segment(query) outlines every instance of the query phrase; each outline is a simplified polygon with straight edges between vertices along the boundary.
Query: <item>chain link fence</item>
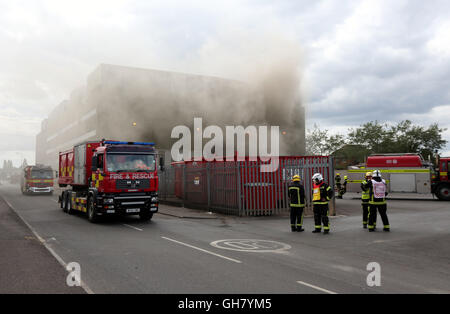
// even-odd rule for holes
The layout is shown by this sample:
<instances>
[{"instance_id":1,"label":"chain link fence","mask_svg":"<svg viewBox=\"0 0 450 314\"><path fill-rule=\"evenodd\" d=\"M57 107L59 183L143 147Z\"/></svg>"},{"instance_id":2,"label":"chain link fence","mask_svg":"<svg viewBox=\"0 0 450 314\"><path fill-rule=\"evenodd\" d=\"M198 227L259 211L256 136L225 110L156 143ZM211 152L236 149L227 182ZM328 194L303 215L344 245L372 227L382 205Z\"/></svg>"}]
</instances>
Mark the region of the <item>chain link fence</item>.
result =
<instances>
[{"instance_id":1,"label":"chain link fence","mask_svg":"<svg viewBox=\"0 0 450 314\"><path fill-rule=\"evenodd\" d=\"M159 173L159 198L161 203L176 204L185 207L198 208L220 213L241 216L261 216L287 213L289 209L288 188L293 176L297 174L303 179L301 183L305 186L307 206L305 210L306 214L312 214L312 183L311 178L316 171L322 174L325 180L333 189L334 185L334 171L332 158L327 156L306 157L280 157L278 170L271 172L261 172L261 166L266 164L260 161L190 162L175 163L169 166L163 171ZM330 203L330 215L335 213L334 198Z\"/></svg>"}]
</instances>

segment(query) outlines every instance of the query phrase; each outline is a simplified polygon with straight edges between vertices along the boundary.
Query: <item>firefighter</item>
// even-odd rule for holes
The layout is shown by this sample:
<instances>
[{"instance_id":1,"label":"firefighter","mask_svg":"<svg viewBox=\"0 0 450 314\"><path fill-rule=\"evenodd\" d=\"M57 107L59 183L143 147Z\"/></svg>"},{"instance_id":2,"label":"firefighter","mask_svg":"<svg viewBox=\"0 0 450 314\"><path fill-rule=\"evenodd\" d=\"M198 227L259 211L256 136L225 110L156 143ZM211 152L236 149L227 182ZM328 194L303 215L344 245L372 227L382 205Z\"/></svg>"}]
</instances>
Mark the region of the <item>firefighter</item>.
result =
<instances>
[{"instance_id":1,"label":"firefighter","mask_svg":"<svg viewBox=\"0 0 450 314\"><path fill-rule=\"evenodd\" d=\"M363 215L362 219L363 223L363 229L367 229L369 210L369 203L370 197L369 193L370 191L368 182L372 179L372 174L371 172L367 172L365 176L365 178L361 183L362 197L361 195L362 205L362 209Z\"/></svg>"},{"instance_id":2,"label":"firefighter","mask_svg":"<svg viewBox=\"0 0 450 314\"><path fill-rule=\"evenodd\" d=\"M336 189L338 193L338 198L342 198L340 194L341 186L341 178L340 173L337 173L335 177Z\"/></svg>"},{"instance_id":3,"label":"firefighter","mask_svg":"<svg viewBox=\"0 0 450 314\"><path fill-rule=\"evenodd\" d=\"M346 193L348 180L348 176L344 176L344 181L342 187L343 185L342 190L341 197L342 199L342 196Z\"/></svg>"},{"instance_id":4,"label":"firefighter","mask_svg":"<svg viewBox=\"0 0 450 314\"><path fill-rule=\"evenodd\" d=\"M302 228L303 220L303 212L305 205L305 193L304 186L300 182L300 175L294 175L291 183L288 189L289 193L288 194L290 202L290 214L291 228L292 232L301 232L305 230Z\"/></svg>"},{"instance_id":5,"label":"firefighter","mask_svg":"<svg viewBox=\"0 0 450 314\"><path fill-rule=\"evenodd\" d=\"M329 208L328 204L331 199L333 195L332 188L328 184L323 181L323 176L319 173L315 173L312 178L313 182L313 208L315 225L315 229L312 233L320 233L322 229L322 225L323 223L324 234L328 234L330 230L330 225L328 215Z\"/></svg>"},{"instance_id":6,"label":"firefighter","mask_svg":"<svg viewBox=\"0 0 450 314\"><path fill-rule=\"evenodd\" d=\"M381 177L381 173L378 169L372 172L372 180L368 181L369 191L369 217L368 228L370 232L375 231L376 226L377 214L377 210L380 215L384 226L383 231L390 232L390 227L389 222L387 214L387 209L386 196L388 195L386 187L386 182Z\"/></svg>"}]
</instances>

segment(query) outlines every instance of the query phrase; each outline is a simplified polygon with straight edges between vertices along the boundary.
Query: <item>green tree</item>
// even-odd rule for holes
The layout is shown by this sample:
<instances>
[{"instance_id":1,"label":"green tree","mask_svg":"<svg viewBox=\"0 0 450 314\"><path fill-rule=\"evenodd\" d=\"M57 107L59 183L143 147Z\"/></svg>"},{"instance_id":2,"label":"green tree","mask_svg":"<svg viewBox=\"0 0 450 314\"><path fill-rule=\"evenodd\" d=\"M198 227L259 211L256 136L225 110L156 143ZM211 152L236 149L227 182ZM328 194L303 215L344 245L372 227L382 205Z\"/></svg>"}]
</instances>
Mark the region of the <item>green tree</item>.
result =
<instances>
[{"instance_id":1,"label":"green tree","mask_svg":"<svg viewBox=\"0 0 450 314\"><path fill-rule=\"evenodd\" d=\"M348 139L348 143L361 145L373 153L419 153L425 158L429 157L434 157L434 153L445 147L447 141L442 138L442 134L446 129L439 127L437 123L431 125L426 127L415 125L409 120L405 120L389 127L386 123L382 124L377 121L365 123L358 128L349 130Z\"/></svg>"},{"instance_id":2,"label":"green tree","mask_svg":"<svg viewBox=\"0 0 450 314\"><path fill-rule=\"evenodd\" d=\"M345 137L339 134L333 135L328 134L329 130L320 130L318 125L314 124L314 129L310 130L310 129L307 130L306 139L306 151L308 155L330 155L334 151L342 147L345 143Z\"/></svg>"},{"instance_id":3,"label":"green tree","mask_svg":"<svg viewBox=\"0 0 450 314\"><path fill-rule=\"evenodd\" d=\"M371 121L355 129L350 129L348 135L348 143L355 145L361 145L373 152L379 153L384 152L386 146L389 146L390 139L387 133L388 124L381 124L377 121Z\"/></svg>"}]
</instances>

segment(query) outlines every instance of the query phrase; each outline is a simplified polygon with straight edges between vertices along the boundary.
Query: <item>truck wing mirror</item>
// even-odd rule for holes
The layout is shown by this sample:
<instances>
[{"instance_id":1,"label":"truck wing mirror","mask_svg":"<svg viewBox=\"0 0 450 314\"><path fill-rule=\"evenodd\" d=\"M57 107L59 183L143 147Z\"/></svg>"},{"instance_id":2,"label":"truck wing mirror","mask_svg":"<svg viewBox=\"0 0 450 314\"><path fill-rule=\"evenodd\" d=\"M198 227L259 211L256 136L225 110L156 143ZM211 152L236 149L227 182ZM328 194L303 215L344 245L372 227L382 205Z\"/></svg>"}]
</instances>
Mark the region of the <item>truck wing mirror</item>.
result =
<instances>
[{"instance_id":1,"label":"truck wing mirror","mask_svg":"<svg viewBox=\"0 0 450 314\"><path fill-rule=\"evenodd\" d=\"M97 169L97 156L93 156L92 159L92 165L91 169L92 171L96 171Z\"/></svg>"}]
</instances>

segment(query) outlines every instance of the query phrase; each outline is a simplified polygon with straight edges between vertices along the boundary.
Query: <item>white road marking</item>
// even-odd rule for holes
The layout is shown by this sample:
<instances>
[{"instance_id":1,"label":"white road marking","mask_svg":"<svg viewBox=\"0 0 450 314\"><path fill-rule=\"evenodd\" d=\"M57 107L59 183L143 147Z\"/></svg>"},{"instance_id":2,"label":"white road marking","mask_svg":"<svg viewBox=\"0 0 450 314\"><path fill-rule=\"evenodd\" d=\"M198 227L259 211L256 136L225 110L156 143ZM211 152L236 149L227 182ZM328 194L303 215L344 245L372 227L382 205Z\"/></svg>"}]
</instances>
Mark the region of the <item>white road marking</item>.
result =
<instances>
[{"instance_id":1,"label":"white road marking","mask_svg":"<svg viewBox=\"0 0 450 314\"><path fill-rule=\"evenodd\" d=\"M6 198L3 198L4 200L8 205L17 215L25 224L32 232L36 237L53 256L64 268L66 271L67 264L47 243L34 229L19 213ZM81 287L89 294L94 294L94 292L87 286L85 282L81 281Z\"/></svg>"},{"instance_id":2,"label":"white road marking","mask_svg":"<svg viewBox=\"0 0 450 314\"><path fill-rule=\"evenodd\" d=\"M242 263L241 261L224 256L201 248L196 247L192 245L188 244L172 239L166 237L162 237L162 238L179 244L207 253L224 259L237 263Z\"/></svg>"},{"instance_id":3,"label":"white road marking","mask_svg":"<svg viewBox=\"0 0 450 314\"><path fill-rule=\"evenodd\" d=\"M221 249L238 251L245 252L270 253L280 253L285 251L291 249L291 246L287 244L275 241L268 240L248 239L227 239L223 240L218 240L210 243L210 245Z\"/></svg>"},{"instance_id":4,"label":"white road marking","mask_svg":"<svg viewBox=\"0 0 450 314\"><path fill-rule=\"evenodd\" d=\"M127 224L123 224L124 226L134 229L138 231L143 231L143 229L138 228Z\"/></svg>"},{"instance_id":5,"label":"white road marking","mask_svg":"<svg viewBox=\"0 0 450 314\"><path fill-rule=\"evenodd\" d=\"M297 281L297 283L298 283L317 290L320 291L330 294L336 294L338 293L328 290L324 289L314 285L301 281Z\"/></svg>"}]
</instances>

